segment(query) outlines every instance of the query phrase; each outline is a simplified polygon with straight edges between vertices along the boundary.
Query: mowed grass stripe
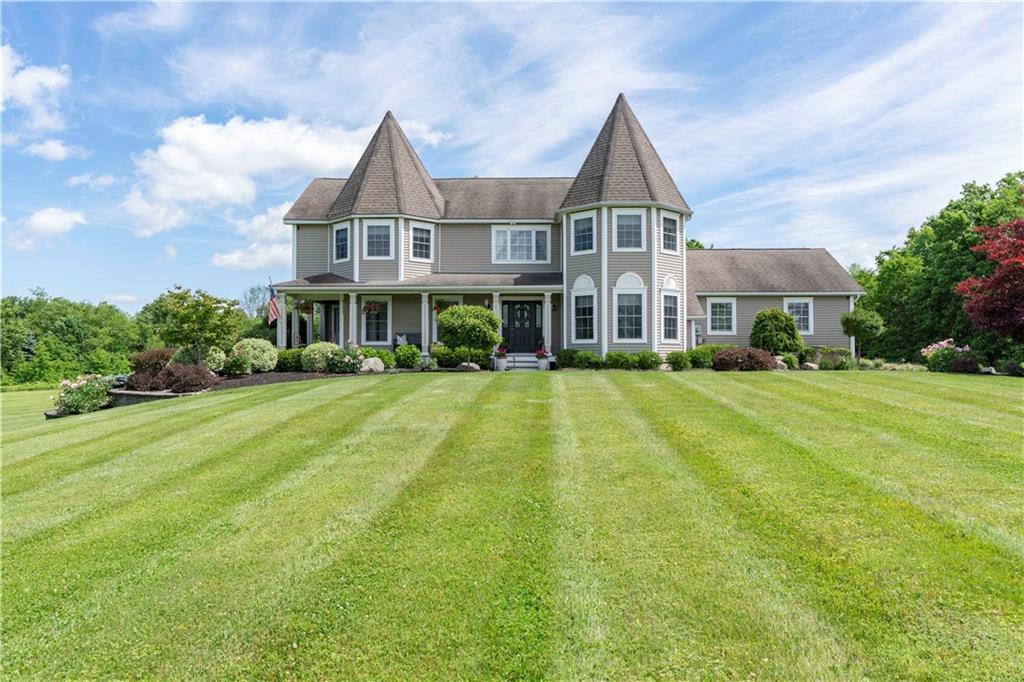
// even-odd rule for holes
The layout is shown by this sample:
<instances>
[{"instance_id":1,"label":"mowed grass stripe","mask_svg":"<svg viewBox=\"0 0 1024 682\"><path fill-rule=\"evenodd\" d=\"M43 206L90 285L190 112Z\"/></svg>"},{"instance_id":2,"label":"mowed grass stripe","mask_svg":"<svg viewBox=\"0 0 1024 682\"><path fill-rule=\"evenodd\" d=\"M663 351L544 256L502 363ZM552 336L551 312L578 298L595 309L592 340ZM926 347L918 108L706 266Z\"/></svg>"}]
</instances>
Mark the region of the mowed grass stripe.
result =
<instances>
[{"instance_id":1,"label":"mowed grass stripe","mask_svg":"<svg viewBox=\"0 0 1024 682\"><path fill-rule=\"evenodd\" d=\"M562 562L559 619L562 643L554 677L561 679L785 677L795 675L811 678L860 675L856 650L851 652L836 632L785 583L777 562L759 557L751 549L751 540L728 509L695 477L668 442L652 428L607 372L555 377L559 433L572 433L570 448L560 451L558 510ZM633 379L646 391L654 375Z\"/></svg>"},{"instance_id":2,"label":"mowed grass stripe","mask_svg":"<svg viewBox=\"0 0 1024 682\"><path fill-rule=\"evenodd\" d=\"M307 579L332 561L339 546L363 529L388 504L426 462L462 410L490 380L488 374L469 382L451 375L434 375L341 435L324 430L310 447L323 448L320 455L263 490L259 496L239 503L193 533L187 546L146 569L144 581L120 580L106 593L96 593L79 610L77 645L64 638L54 641L45 656L56 661L72 655L81 667L75 673L90 677L117 676L130 669L134 675L180 678L202 676L231 649L243 648L250 636L305 592ZM460 394L446 403L432 398L450 395L457 382Z\"/></svg>"},{"instance_id":3,"label":"mowed grass stripe","mask_svg":"<svg viewBox=\"0 0 1024 682\"><path fill-rule=\"evenodd\" d=\"M58 607L72 605L87 593L103 588L103 580L118 580L123 572L136 570L155 556L183 549L196 529L208 524L222 511L249 499L319 454L308 446L308 433L315 424L323 433L339 436L404 393L424 384L421 379L401 383L380 378L362 378L338 383L338 400L325 395L320 402L297 412L282 423L251 431L247 438L211 452L207 457L142 488L137 496L75 519L70 523L37 535L23 543L4 547L6 573L3 584L4 604L13 607L4 624L6 633L17 633L32 625L45 625L39 621ZM229 419L220 428L230 429Z\"/></svg>"},{"instance_id":4,"label":"mowed grass stripe","mask_svg":"<svg viewBox=\"0 0 1024 682\"><path fill-rule=\"evenodd\" d=\"M902 391L926 397L935 396L952 400L958 403L963 402L1019 417L1024 415L1024 383L1017 378L974 375L956 375L927 372L900 372L898 381L894 382L889 371L863 371L856 374L857 381L865 385L891 387L895 382Z\"/></svg>"},{"instance_id":5,"label":"mowed grass stripe","mask_svg":"<svg viewBox=\"0 0 1024 682\"><path fill-rule=\"evenodd\" d=\"M379 516L352 543L338 549L334 562L311 582L306 595L250 641L246 657L215 674L257 678L275 670L280 675L314 678L328 677L470 679L489 678L536 678L544 676L550 664L551 608L551 470L553 441L549 384L543 374L498 376L464 412L430 459L385 513Z\"/></svg>"},{"instance_id":6,"label":"mowed grass stripe","mask_svg":"<svg viewBox=\"0 0 1024 682\"><path fill-rule=\"evenodd\" d=\"M0 429L4 443L18 431L44 424L43 412L53 406L52 396L56 395L56 389L34 391L8 391L0 392Z\"/></svg>"},{"instance_id":7,"label":"mowed grass stripe","mask_svg":"<svg viewBox=\"0 0 1024 682\"><path fill-rule=\"evenodd\" d=\"M642 391L618 375L613 378L706 485L731 509L750 534L759 538L762 550L785 562L794 579L804 583L822 615L868 652L867 675L887 677L965 675L980 668L1006 678L1018 668L1014 662L1024 648L1024 635L1019 626L1024 606L1024 581L1018 560L985 542L954 532L904 501L878 494L847 474L832 469L805 448L778 437L757 420L725 403L709 399L708 392L659 376L660 390ZM780 403L773 417L785 419L785 405Z\"/></svg>"}]
</instances>

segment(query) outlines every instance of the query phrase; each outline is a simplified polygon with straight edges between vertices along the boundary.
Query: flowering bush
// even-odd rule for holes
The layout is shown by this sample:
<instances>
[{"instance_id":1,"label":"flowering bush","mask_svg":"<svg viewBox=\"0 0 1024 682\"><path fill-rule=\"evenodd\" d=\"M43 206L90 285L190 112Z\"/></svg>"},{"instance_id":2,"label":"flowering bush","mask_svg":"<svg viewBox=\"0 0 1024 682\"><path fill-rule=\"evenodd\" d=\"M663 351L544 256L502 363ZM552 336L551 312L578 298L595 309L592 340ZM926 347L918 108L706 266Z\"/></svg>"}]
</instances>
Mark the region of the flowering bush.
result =
<instances>
[{"instance_id":1,"label":"flowering bush","mask_svg":"<svg viewBox=\"0 0 1024 682\"><path fill-rule=\"evenodd\" d=\"M494 356L497 358L503 358L507 357L508 351L508 347L504 345L499 345L494 352Z\"/></svg>"},{"instance_id":2,"label":"flowering bush","mask_svg":"<svg viewBox=\"0 0 1024 682\"><path fill-rule=\"evenodd\" d=\"M317 342L306 347L302 352L302 367L304 371L322 373L329 371L329 366L332 357L336 356L343 351L339 346L329 342Z\"/></svg>"},{"instance_id":3,"label":"flowering bush","mask_svg":"<svg viewBox=\"0 0 1024 682\"><path fill-rule=\"evenodd\" d=\"M398 367L413 369L419 367L421 363L421 352L415 345L407 344L399 345L395 352L395 359Z\"/></svg>"},{"instance_id":4,"label":"flowering bush","mask_svg":"<svg viewBox=\"0 0 1024 682\"><path fill-rule=\"evenodd\" d=\"M334 346L335 352L331 353L327 362L327 371L334 373L351 374L358 373L361 369L363 360L368 357L360 347L356 346L351 346L344 349Z\"/></svg>"},{"instance_id":5,"label":"flowering bush","mask_svg":"<svg viewBox=\"0 0 1024 682\"><path fill-rule=\"evenodd\" d=\"M971 354L971 349L969 345L957 347L953 339L949 338L929 345L921 349L920 353L925 359L928 370L934 372L950 372L955 359L964 354Z\"/></svg>"},{"instance_id":6,"label":"flowering bush","mask_svg":"<svg viewBox=\"0 0 1024 682\"><path fill-rule=\"evenodd\" d=\"M542 348L538 349L534 352L536 358L539 359L543 359L547 358L547 351L546 351Z\"/></svg>"},{"instance_id":7,"label":"flowering bush","mask_svg":"<svg viewBox=\"0 0 1024 682\"><path fill-rule=\"evenodd\" d=\"M112 378L95 375L83 375L73 380L65 380L60 383L60 392L54 399L56 408L59 413L67 415L74 414L81 414L95 411L106 405L109 401L108 391L113 383Z\"/></svg>"},{"instance_id":8,"label":"flowering bush","mask_svg":"<svg viewBox=\"0 0 1024 682\"><path fill-rule=\"evenodd\" d=\"M953 339L949 338L942 341L933 343L921 349L920 354L927 359L933 354L941 350L953 348L962 352L971 350L968 344L963 347L957 348Z\"/></svg>"},{"instance_id":9,"label":"flowering bush","mask_svg":"<svg viewBox=\"0 0 1024 682\"><path fill-rule=\"evenodd\" d=\"M232 351L233 355L244 355L249 359L252 372L266 372L273 371L277 364L278 352L274 345L265 339L251 338L244 338L234 345Z\"/></svg>"}]
</instances>

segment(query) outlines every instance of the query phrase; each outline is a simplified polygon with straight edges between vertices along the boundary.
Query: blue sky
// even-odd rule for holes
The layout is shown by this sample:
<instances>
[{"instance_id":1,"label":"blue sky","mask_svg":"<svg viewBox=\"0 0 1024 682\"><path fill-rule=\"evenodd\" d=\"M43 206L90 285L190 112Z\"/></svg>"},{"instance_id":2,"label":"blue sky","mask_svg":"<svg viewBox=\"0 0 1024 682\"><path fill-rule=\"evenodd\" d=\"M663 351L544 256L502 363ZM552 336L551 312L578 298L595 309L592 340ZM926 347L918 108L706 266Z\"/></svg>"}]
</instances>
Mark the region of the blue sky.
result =
<instances>
[{"instance_id":1,"label":"blue sky","mask_svg":"<svg viewBox=\"0 0 1024 682\"><path fill-rule=\"evenodd\" d=\"M4 3L2 19L3 97L2 195L4 295L22 294L35 285L72 299L111 300L131 312L176 282L236 298L250 284L289 277L288 230L279 222L283 211L314 175L346 176L386 110L392 109L434 177L575 174L619 91L624 91L695 213L689 234L719 246L826 246L844 263L869 262L973 180L989 182L1022 166L1022 7L1018 4L848 4L464 5Z\"/></svg>"}]
</instances>

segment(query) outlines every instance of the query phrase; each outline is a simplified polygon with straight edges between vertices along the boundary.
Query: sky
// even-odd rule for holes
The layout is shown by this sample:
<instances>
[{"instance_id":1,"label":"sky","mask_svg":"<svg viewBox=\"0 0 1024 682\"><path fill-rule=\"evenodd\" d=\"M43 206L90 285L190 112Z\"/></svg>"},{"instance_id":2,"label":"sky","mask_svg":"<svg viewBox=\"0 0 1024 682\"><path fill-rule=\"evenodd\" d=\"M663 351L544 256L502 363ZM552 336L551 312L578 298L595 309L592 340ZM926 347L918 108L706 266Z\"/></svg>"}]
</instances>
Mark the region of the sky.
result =
<instances>
[{"instance_id":1,"label":"sky","mask_svg":"<svg viewBox=\"0 0 1024 682\"><path fill-rule=\"evenodd\" d=\"M687 234L715 247L826 247L844 264L867 263L940 208L968 181L989 182L1023 167L1022 4L839 4L817 3L467 5L453 4L242 4L4 3L2 11L2 154L3 294L24 295L34 286L75 300L110 301L132 312L176 283L236 299L251 285L290 278L290 231L280 220L289 205L315 176L346 177L387 109L393 111L433 177L575 175L619 92L624 92L694 212Z\"/></svg>"}]
</instances>

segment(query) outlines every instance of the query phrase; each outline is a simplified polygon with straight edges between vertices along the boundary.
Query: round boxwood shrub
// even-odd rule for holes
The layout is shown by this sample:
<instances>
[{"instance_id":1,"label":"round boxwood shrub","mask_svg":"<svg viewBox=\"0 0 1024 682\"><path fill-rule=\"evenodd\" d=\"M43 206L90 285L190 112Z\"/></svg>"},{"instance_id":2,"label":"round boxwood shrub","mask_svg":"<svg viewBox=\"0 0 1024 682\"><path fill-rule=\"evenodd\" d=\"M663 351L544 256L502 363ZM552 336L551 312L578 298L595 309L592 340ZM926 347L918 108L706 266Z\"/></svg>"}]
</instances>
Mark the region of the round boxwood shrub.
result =
<instances>
[{"instance_id":1,"label":"round boxwood shrub","mask_svg":"<svg viewBox=\"0 0 1024 682\"><path fill-rule=\"evenodd\" d=\"M580 369L600 369L603 365L603 360L596 352L583 350L578 352L575 357L573 363L573 367Z\"/></svg>"},{"instance_id":2,"label":"round boxwood shrub","mask_svg":"<svg viewBox=\"0 0 1024 682\"><path fill-rule=\"evenodd\" d=\"M691 349L688 353L691 367L701 369L710 369L712 366L712 361L715 354L719 351L724 349L733 348L734 346L730 344L704 344Z\"/></svg>"},{"instance_id":3,"label":"round boxwood shrub","mask_svg":"<svg viewBox=\"0 0 1024 682\"><path fill-rule=\"evenodd\" d=\"M369 356L365 354L365 349L355 346L342 349L335 346L336 351L329 356L327 364L327 371L340 374L354 374L360 372L363 360Z\"/></svg>"},{"instance_id":4,"label":"round boxwood shrub","mask_svg":"<svg viewBox=\"0 0 1024 682\"><path fill-rule=\"evenodd\" d=\"M577 355L579 352L577 349L563 348L556 355L556 368L570 368L575 366L575 362Z\"/></svg>"},{"instance_id":5,"label":"round boxwood shrub","mask_svg":"<svg viewBox=\"0 0 1024 682\"><path fill-rule=\"evenodd\" d=\"M238 377L252 374L253 370L252 361L250 357L244 353L234 353L226 359L223 370L225 375L229 377Z\"/></svg>"},{"instance_id":6,"label":"round boxwood shrub","mask_svg":"<svg viewBox=\"0 0 1024 682\"><path fill-rule=\"evenodd\" d=\"M276 371L281 372L299 372L303 371L302 362L302 349L285 349L278 352Z\"/></svg>"},{"instance_id":7,"label":"round boxwood shrub","mask_svg":"<svg viewBox=\"0 0 1024 682\"><path fill-rule=\"evenodd\" d=\"M639 351L633 357L635 369L648 371L659 369L662 363L662 358L657 352L651 351Z\"/></svg>"},{"instance_id":8,"label":"round boxwood shrub","mask_svg":"<svg viewBox=\"0 0 1024 682\"><path fill-rule=\"evenodd\" d=\"M309 372L324 373L328 371L329 363L332 357L341 353L341 348L335 344L328 342L318 342L309 345L302 350L302 365L303 371Z\"/></svg>"},{"instance_id":9,"label":"round boxwood shrub","mask_svg":"<svg viewBox=\"0 0 1024 682\"><path fill-rule=\"evenodd\" d=\"M636 368L636 360L634 355L621 351L611 351L605 354L604 363L605 368L616 369L630 370Z\"/></svg>"},{"instance_id":10,"label":"round boxwood shrub","mask_svg":"<svg viewBox=\"0 0 1024 682\"><path fill-rule=\"evenodd\" d=\"M729 348L718 351L714 356L712 362L712 368L716 371L769 371L775 368L775 359L773 355L765 350L753 348Z\"/></svg>"},{"instance_id":11,"label":"round boxwood shrub","mask_svg":"<svg viewBox=\"0 0 1024 682\"><path fill-rule=\"evenodd\" d=\"M797 328L793 316L777 308L767 308L758 312L754 320L749 340L751 347L764 350L773 355L799 352L804 346L804 342Z\"/></svg>"},{"instance_id":12,"label":"round boxwood shrub","mask_svg":"<svg viewBox=\"0 0 1024 682\"><path fill-rule=\"evenodd\" d=\"M421 353L419 348L411 344L404 344L397 347L395 354L395 361L397 366L401 368L411 369L418 368L421 363Z\"/></svg>"},{"instance_id":13,"label":"round boxwood shrub","mask_svg":"<svg viewBox=\"0 0 1024 682\"><path fill-rule=\"evenodd\" d=\"M667 354L666 361L673 371L682 371L691 367L690 359L688 353L684 351L672 351Z\"/></svg>"},{"instance_id":14,"label":"round boxwood shrub","mask_svg":"<svg viewBox=\"0 0 1024 682\"><path fill-rule=\"evenodd\" d=\"M386 370L389 370L394 368L396 364L396 359L394 355L389 349L377 348L370 348L364 347L361 349L365 358L375 357L381 360Z\"/></svg>"},{"instance_id":15,"label":"round boxwood shrub","mask_svg":"<svg viewBox=\"0 0 1024 682\"><path fill-rule=\"evenodd\" d=\"M437 316L438 335L442 343L449 348L465 347L477 349L486 349L489 355L492 349L501 342L501 321L497 314L487 308L480 306L454 305L440 312Z\"/></svg>"},{"instance_id":16,"label":"round boxwood shrub","mask_svg":"<svg viewBox=\"0 0 1024 682\"><path fill-rule=\"evenodd\" d=\"M278 350L270 342L264 339L252 338L244 338L235 344L232 350L232 355L244 355L249 359L252 372L268 372L276 369Z\"/></svg>"}]
</instances>

